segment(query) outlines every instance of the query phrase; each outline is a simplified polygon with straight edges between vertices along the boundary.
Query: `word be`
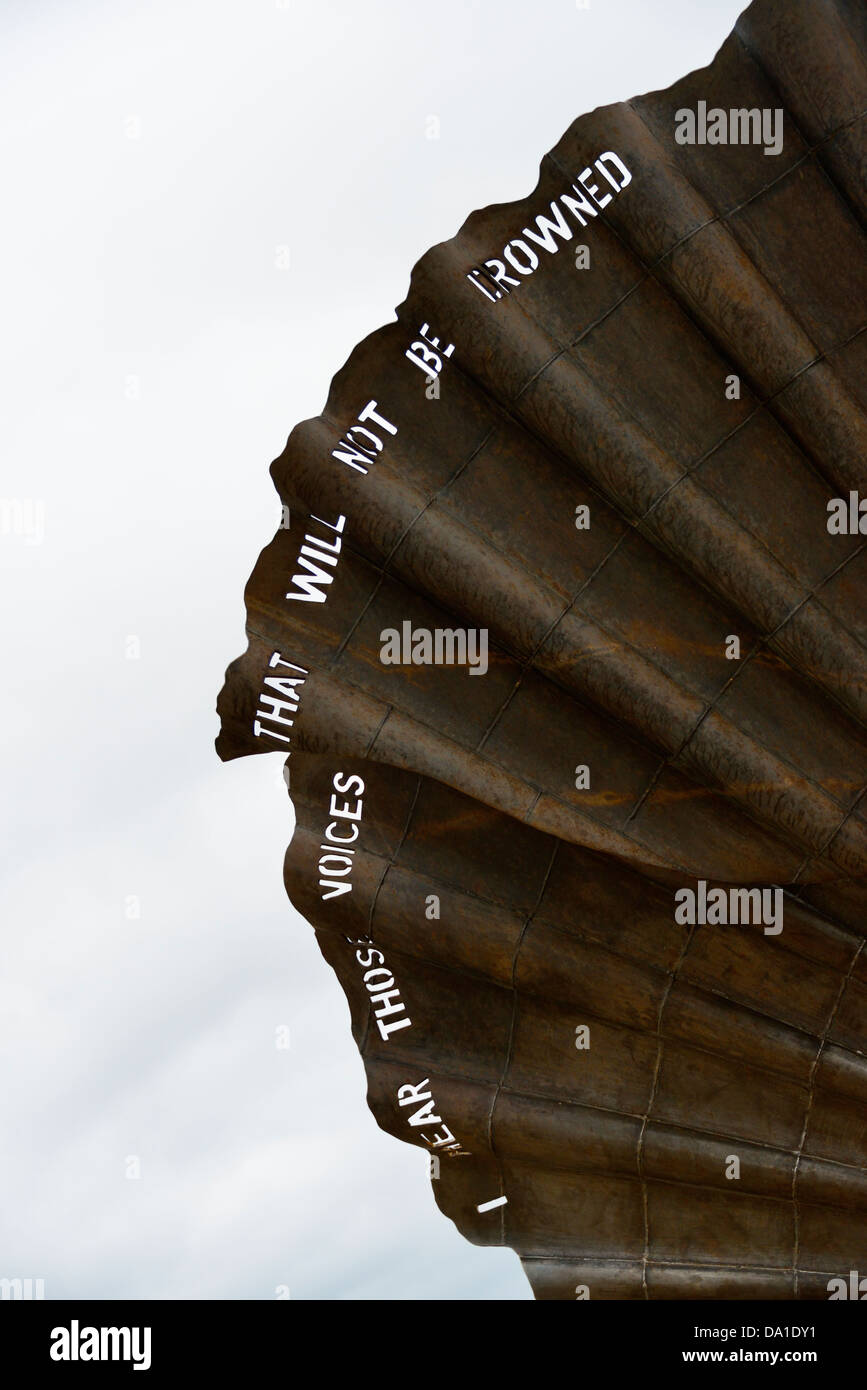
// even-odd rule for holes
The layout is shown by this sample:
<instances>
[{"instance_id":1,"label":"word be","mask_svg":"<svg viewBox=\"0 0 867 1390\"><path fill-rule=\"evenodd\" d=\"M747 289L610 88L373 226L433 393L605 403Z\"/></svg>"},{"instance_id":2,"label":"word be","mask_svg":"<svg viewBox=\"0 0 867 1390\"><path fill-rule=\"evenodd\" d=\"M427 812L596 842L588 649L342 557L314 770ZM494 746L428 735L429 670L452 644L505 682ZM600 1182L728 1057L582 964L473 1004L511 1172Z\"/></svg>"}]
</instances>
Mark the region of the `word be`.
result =
<instances>
[{"instance_id":1,"label":"word be","mask_svg":"<svg viewBox=\"0 0 867 1390\"><path fill-rule=\"evenodd\" d=\"M421 340L413 342L405 354L407 359L422 370L429 381L439 375L446 359L450 357L454 351L454 343L438 351L441 342L438 337L431 337L429 324L423 323L420 330Z\"/></svg>"}]
</instances>

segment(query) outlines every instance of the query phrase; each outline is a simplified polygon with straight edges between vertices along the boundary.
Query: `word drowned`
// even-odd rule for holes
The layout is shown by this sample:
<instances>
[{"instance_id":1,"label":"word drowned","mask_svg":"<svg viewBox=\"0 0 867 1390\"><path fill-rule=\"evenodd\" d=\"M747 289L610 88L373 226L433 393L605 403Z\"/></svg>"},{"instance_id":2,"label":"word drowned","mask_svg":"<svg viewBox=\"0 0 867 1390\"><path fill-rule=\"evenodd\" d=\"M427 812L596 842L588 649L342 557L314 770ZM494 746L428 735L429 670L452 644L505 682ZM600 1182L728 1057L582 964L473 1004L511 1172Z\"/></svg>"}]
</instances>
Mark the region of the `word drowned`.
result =
<instances>
[{"instance_id":1,"label":"word drowned","mask_svg":"<svg viewBox=\"0 0 867 1390\"><path fill-rule=\"evenodd\" d=\"M492 258L484 262L484 268L473 268L466 277L488 300L497 301L523 282L509 274L506 263L519 276L526 278L533 274L540 264L539 257L533 247L537 246L553 255L561 249L560 242L571 242L573 231L564 214L564 207L582 228L588 225L587 218L594 218L632 181L632 174L617 154L608 150L578 174L570 192L562 194L550 204L551 217L541 213L536 217L535 228L525 227L522 236L511 239L503 249L503 260ZM606 184L614 191L609 193Z\"/></svg>"},{"instance_id":2,"label":"word drowned","mask_svg":"<svg viewBox=\"0 0 867 1390\"><path fill-rule=\"evenodd\" d=\"M777 935L783 930L783 893L781 888L707 888L706 880L698 880L696 891L689 888L678 889L675 894L675 921L680 924L735 925L764 924L764 935Z\"/></svg>"},{"instance_id":3,"label":"word drowned","mask_svg":"<svg viewBox=\"0 0 867 1390\"><path fill-rule=\"evenodd\" d=\"M333 776L332 784L334 788L329 805L329 814L334 818L326 828L320 848L325 852L318 862L319 884L323 901L351 892L351 883L348 879L353 867L354 843L358 839L363 808L362 798L365 788L364 780L356 774L346 775L339 772ZM340 802L336 797L355 793L355 799Z\"/></svg>"},{"instance_id":4,"label":"word drowned","mask_svg":"<svg viewBox=\"0 0 867 1390\"><path fill-rule=\"evenodd\" d=\"M310 671L283 659L279 652L274 652L269 659L269 668L275 670L279 667L298 674L292 675L274 675L265 677L258 699L258 704L252 730L256 737L266 736L286 744L291 743L291 736L267 725L276 724L284 728L292 727L297 713L299 708L300 687L304 684ZM269 694L276 690L277 695Z\"/></svg>"}]
</instances>

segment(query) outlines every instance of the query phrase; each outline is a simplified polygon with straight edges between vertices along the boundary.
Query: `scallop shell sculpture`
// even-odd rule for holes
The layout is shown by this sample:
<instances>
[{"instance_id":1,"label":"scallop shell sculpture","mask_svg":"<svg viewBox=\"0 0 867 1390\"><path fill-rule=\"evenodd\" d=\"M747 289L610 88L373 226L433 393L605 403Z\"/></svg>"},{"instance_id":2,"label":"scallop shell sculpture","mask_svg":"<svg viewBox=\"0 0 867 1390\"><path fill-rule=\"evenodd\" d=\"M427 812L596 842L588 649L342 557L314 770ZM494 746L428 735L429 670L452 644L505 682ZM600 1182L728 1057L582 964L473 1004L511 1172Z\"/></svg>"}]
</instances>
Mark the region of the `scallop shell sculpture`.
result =
<instances>
[{"instance_id":1,"label":"scallop shell sculpture","mask_svg":"<svg viewBox=\"0 0 867 1390\"><path fill-rule=\"evenodd\" d=\"M286 887L344 986L379 1125L430 1152L435 1200L471 1241L515 1248L538 1298L827 1298L829 1281L867 1266L867 960L863 947L867 864L867 378L864 114L867 103L867 8L857 0L755 0L711 64L666 90L581 116L542 163L538 186L526 201L484 209L418 263L396 320L362 342L335 378L322 416L297 426L271 469L286 521L260 556L246 591L248 651L230 667L218 703L220 757L283 751L297 821L285 868Z\"/></svg>"}]
</instances>

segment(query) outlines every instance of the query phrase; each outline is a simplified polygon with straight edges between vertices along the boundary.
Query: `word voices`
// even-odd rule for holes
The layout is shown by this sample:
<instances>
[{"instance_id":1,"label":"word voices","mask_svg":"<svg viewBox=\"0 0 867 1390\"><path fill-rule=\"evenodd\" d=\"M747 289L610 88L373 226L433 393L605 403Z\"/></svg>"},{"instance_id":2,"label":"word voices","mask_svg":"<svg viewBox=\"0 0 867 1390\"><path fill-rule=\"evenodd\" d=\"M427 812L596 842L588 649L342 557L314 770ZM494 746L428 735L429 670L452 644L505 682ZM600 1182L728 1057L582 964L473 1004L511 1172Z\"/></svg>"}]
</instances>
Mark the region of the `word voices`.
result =
<instances>
[{"instance_id":1,"label":"word voices","mask_svg":"<svg viewBox=\"0 0 867 1390\"><path fill-rule=\"evenodd\" d=\"M380 659L383 665L470 665L469 675L484 675L488 668L488 629L439 629L413 628L411 621L403 621L400 632L393 627L380 631L381 650Z\"/></svg>"},{"instance_id":2,"label":"word voices","mask_svg":"<svg viewBox=\"0 0 867 1390\"><path fill-rule=\"evenodd\" d=\"M57 1361L132 1361L134 1370L148 1370L151 1365L151 1328L88 1326L81 1328L77 1319L73 1319L69 1327L56 1326L51 1333L50 1358Z\"/></svg>"},{"instance_id":3,"label":"word voices","mask_svg":"<svg viewBox=\"0 0 867 1390\"><path fill-rule=\"evenodd\" d=\"M698 880L696 891L689 888L678 889L675 894L675 921L680 924L734 925L764 924L764 935L778 935L783 929L783 893L781 888L730 888L707 888L706 880Z\"/></svg>"},{"instance_id":4,"label":"word voices","mask_svg":"<svg viewBox=\"0 0 867 1390\"><path fill-rule=\"evenodd\" d=\"M332 782L334 790L330 798L329 813L334 818L326 827L320 847L324 852L318 863L319 884L323 901L351 892L352 885L348 877L352 870L355 851L354 842L358 839L363 807L364 780L356 774L346 775L339 772L334 775ZM339 801L336 797L354 793L354 800Z\"/></svg>"}]
</instances>

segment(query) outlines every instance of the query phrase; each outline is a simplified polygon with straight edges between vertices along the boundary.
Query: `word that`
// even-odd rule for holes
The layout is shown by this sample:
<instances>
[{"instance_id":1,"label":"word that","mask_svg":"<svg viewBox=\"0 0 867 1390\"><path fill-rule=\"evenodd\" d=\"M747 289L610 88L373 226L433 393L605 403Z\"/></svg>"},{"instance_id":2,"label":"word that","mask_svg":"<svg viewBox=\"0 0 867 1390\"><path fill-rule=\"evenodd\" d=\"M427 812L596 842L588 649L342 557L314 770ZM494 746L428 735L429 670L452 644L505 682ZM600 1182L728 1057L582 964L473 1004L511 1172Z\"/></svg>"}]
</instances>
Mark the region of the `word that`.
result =
<instances>
[{"instance_id":1,"label":"word that","mask_svg":"<svg viewBox=\"0 0 867 1390\"><path fill-rule=\"evenodd\" d=\"M271 706L271 711L257 707L253 728L255 737L265 735L288 745L291 741L291 736L266 727L262 721L279 724L284 727L291 727L295 721L282 711L296 715L299 707L299 687L303 686L309 671L283 659L277 651L269 659L269 668L274 669L279 666L298 673L294 676L266 676L258 700L259 706ZM265 688L276 690L283 699L268 693Z\"/></svg>"},{"instance_id":2,"label":"word that","mask_svg":"<svg viewBox=\"0 0 867 1390\"><path fill-rule=\"evenodd\" d=\"M522 237L512 238L503 249L504 260L490 259L484 262L484 269L472 268L466 278L490 300L495 301L510 293L509 286L518 286L523 282L508 273L505 262L521 277L530 277L539 266L539 257L530 242L552 255L561 249L558 238L565 242L572 240L573 232L563 213L564 206L582 228L588 225L587 218L594 218L632 181L632 175L618 155L609 151L602 154L579 174L569 193L562 194L550 204L551 218L542 213L536 217L535 229L525 226ZM593 168L614 192L602 192L594 179Z\"/></svg>"}]
</instances>

